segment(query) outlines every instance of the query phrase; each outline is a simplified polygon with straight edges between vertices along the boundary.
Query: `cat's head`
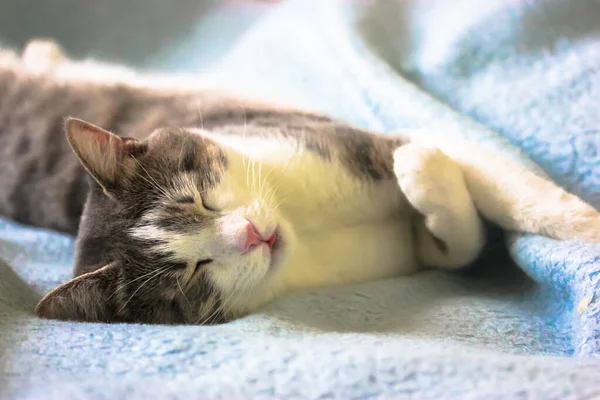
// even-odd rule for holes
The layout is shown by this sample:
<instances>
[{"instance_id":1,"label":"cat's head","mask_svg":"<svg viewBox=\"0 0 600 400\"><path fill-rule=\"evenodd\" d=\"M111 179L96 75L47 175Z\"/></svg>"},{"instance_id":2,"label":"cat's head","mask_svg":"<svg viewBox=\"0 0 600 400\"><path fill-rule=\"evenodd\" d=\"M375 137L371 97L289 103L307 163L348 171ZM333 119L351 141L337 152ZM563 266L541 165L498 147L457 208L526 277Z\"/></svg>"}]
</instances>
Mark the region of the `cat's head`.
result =
<instances>
[{"instance_id":1,"label":"cat's head","mask_svg":"<svg viewBox=\"0 0 600 400\"><path fill-rule=\"evenodd\" d=\"M277 267L285 262L292 239L292 231L278 214L264 173L260 177L251 161L237 152L212 140L199 130L163 129L154 132L144 141L119 137L81 120L69 119L66 124L67 137L76 155L94 180L83 214L77 241L76 277L47 294L38 304L37 311L40 316L53 319L108 322L171 323L212 323L222 321L231 313L237 312Z\"/></svg>"}]
</instances>

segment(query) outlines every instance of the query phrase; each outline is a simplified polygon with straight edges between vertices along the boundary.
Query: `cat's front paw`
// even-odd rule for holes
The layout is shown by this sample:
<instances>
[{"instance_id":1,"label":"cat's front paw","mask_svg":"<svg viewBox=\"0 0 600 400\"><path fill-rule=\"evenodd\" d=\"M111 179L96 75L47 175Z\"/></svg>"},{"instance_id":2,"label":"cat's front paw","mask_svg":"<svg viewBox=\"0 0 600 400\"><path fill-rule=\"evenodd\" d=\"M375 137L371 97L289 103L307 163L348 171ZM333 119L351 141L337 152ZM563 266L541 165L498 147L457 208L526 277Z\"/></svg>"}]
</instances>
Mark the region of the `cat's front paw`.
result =
<instances>
[{"instance_id":1,"label":"cat's front paw","mask_svg":"<svg viewBox=\"0 0 600 400\"><path fill-rule=\"evenodd\" d=\"M435 214L442 210L460 208L462 204L471 203L461 170L446 154L434 147L425 147L414 144L409 144L398 148L394 154L394 169L400 188L413 207L424 215Z\"/></svg>"},{"instance_id":2,"label":"cat's front paw","mask_svg":"<svg viewBox=\"0 0 600 400\"><path fill-rule=\"evenodd\" d=\"M25 68L30 72L38 74L41 74L49 72L54 68L67 60L67 56L62 47L57 43L49 39L33 39L27 43L22 54L22 61Z\"/></svg>"}]
</instances>

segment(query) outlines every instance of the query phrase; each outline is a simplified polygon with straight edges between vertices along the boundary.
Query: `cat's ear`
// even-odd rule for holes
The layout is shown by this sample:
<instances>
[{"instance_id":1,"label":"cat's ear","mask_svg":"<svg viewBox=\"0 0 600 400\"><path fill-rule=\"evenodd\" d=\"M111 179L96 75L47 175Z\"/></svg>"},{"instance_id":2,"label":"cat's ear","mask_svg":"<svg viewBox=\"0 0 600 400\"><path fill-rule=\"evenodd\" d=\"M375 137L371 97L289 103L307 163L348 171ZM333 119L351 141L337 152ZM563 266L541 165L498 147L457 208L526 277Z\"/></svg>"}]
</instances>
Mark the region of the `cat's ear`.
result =
<instances>
[{"instance_id":1,"label":"cat's ear","mask_svg":"<svg viewBox=\"0 0 600 400\"><path fill-rule=\"evenodd\" d=\"M140 155L141 144L132 138L122 138L96 126L76 118L68 118L65 124L67 139L82 164L103 188L108 191L118 186L125 176L131 173L136 167L131 156Z\"/></svg>"},{"instance_id":2,"label":"cat's ear","mask_svg":"<svg viewBox=\"0 0 600 400\"><path fill-rule=\"evenodd\" d=\"M56 288L41 299L36 308L37 315L43 318L50 319L90 322L109 322L115 320L113 303L111 300L117 287L118 273L116 264L110 264L95 271L78 276Z\"/></svg>"}]
</instances>

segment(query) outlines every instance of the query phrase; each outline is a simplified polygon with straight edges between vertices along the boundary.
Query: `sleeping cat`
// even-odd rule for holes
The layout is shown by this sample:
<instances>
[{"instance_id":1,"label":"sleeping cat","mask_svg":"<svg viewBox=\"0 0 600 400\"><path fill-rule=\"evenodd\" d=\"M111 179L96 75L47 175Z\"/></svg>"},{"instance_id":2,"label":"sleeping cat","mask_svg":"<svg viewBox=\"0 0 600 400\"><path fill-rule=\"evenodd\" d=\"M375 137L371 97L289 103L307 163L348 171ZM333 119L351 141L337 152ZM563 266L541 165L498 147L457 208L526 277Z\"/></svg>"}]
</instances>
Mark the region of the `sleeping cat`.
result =
<instances>
[{"instance_id":1,"label":"sleeping cat","mask_svg":"<svg viewBox=\"0 0 600 400\"><path fill-rule=\"evenodd\" d=\"M99 322L177 323L204 324L221 322L243 315L284 294L312 287L357 283L411 274L430 267L456 269L477 258L485 239L480 215L507 229L545 235L556 239L600 242L600 216L592 206L521 166L470 143L423 143L417 135L382 135L353 127L324 115L273 106L211 92L158 89L120 82L74 79L60 72L62 57L47 69L33 71L13 53L0 53L0 213L21 222L77 234L75 277L47 294L38 304L37 313L44 318Z\"/></svg>"}]
</instances>

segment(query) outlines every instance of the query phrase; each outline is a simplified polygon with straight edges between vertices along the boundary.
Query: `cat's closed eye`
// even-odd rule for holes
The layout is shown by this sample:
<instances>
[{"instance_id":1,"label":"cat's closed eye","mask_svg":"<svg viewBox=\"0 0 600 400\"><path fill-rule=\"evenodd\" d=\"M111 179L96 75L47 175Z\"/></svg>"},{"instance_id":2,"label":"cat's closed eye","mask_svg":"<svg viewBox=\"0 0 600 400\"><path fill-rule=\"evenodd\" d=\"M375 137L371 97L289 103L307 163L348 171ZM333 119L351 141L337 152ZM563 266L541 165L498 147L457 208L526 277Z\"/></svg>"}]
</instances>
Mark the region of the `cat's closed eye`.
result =
<instances>
[{"instance_id":1,"label":"cat's closed eye","mask_svg":"<svg viewBox=\"0 0 600 400\"><path fill-rule=\"evenodd\" d=\"M177 199L177 203L184 204L191 204L195 202L195 199L191 196L185 196Z\"/></svg>"},{"instance_id":2,"label":"cat's closed eye","mask_svg":"<svg viewBox=\"0 0 600 400\"><path fill-rule=\"evenodd\" d=\"M190 196L184 196L177 199L176 202L180 204L192 204L196 201L194 197ZM208 202L202 196L201 199L202 205L205 210L214 212L218 211L216 208L208 204Z\"/></svg>"},{"instance_id":3,"label":"cat's closed eye","mask_svg":"<svg viewBox=\"0 0 600 400\"><path fill-rule=\"evenodd\" d=\"M216 208L209 204L206 203L208 203L206 199L205 198L201 196L202 204L203 208L208 211L216 212L218 211Z\"/></svg>"},{"instance_id":4,"label":"cat's closed eye","mask_svg":"<svg viewBox=\"0 0 600 400\"><path fill-rule=\"evenodd\" d=\"M200 268L211 263L212 263L213 260L211 259L203 259L205 260L201 260L197 261L197 262L195 267L196 271Z\"/></svg>"}]
</instances>

